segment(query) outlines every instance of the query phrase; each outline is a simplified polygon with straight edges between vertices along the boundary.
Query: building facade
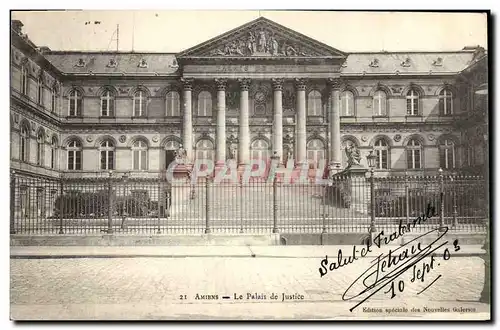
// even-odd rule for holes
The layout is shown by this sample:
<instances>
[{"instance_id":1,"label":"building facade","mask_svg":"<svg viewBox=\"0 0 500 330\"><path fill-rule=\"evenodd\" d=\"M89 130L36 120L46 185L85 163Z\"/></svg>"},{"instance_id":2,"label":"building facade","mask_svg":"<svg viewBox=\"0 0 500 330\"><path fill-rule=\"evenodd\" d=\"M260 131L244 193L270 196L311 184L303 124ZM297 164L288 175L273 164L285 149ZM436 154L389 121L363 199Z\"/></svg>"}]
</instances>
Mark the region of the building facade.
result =
<instances>
[{"instance_id":1,"label":"building facade","mask_svg":"<svg viewBox=\"0 0 500 330\"><path fill-rule=\"evenodd\" d=\"M283 164L292 158L294 165L307 164L313 170L329 165L339 172L346 167L346 146L355 146L361 153L361 164L366 165L366 155L373 150L376 157L376 175L382 176L402 173L433 174L440 168L446 171L483 173L488 161L487 84L487 53L482 47L468 47L456 52L345 53L264 18L260 18L180 53L82 52L52 51L45 47L36 47L23 32L21 21L12 21L11 38L11 168L21 174L45 177L92 177L106 175L110 170L135 176L154 177L163 172L174 159L176 150L182 145L190 163L203 157L219 165L232 158L244 167L256 158L268 159L275 154Z\"/></svg>"}]
</instances>

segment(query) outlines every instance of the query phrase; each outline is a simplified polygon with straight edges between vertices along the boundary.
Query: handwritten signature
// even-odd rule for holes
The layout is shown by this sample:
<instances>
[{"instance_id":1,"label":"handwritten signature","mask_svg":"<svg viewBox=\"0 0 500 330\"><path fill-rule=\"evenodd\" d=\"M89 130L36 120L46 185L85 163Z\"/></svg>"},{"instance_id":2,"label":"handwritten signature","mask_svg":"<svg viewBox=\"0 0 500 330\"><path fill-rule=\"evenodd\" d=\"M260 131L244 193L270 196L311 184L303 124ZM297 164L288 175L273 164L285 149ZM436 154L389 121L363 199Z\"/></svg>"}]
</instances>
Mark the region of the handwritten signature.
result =
<instances>
[{"instance_id":1,"label":"handwritten signature","mask_svg":"<svg viewBox=\"0 0 500 330\"><path fill-rule=\"evenodd\" d=\"M382 253L372 261L372 265L361 274L346 290L341 298L345 301L357 298L362 299L350 309L351 312L385 287L390 286L384 294L390 294L391 299L405 290L405 282L397 277L412 268L410 283L417 281L425 282L426 276L438 265L436 251L448 244L448 241L439 242L448 231L448 227L431 230L394 249L390 249L387 254ZM352 263L370 252L373 244L379 248L383 243L388 244L411 230L411 223L404 225L400 222L398 230L385 237L383 230L375 238L359 251L356 246L353 246L353 255L346 259L342 257L342 252L340 248L337 262L330 263L328 269L328 255L321 262L320 274L322 278L328 271L332 271ZM428 206L426 213L413 221L413 228L418 224L436 214L434 208ZM437 237L428 246L420 241L425 237L435 237L437 233ZM446 247L442 255L443 260L448 260L452 257L450 250ZM417 294L423 293L437 281L442 275L438 275L433 281ZM457 239L453 243L455 251L459 251L460 247Z\"/></svg>"}]
</instances>

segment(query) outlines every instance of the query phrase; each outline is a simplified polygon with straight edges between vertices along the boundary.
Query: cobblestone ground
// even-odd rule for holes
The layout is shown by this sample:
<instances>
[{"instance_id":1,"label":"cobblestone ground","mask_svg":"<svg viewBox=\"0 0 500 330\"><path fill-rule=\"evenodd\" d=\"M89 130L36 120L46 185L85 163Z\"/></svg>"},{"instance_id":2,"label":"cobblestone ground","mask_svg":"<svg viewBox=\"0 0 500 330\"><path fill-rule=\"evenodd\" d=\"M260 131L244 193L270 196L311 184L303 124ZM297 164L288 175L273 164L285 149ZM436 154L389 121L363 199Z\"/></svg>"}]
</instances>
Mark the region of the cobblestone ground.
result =
<instances>
[{"instance_id":1,"label":"cobblestone ground","mask_svg":"<svg viewBox=\"0 0 500 330\"><path fill-rule=\"evenodd\" d=\"M451 309L445 318L487 318L487 305L478 303L484 280L484 261L477 257L458 257L439 261L424 281L411 282L412 270L407 271L399 279L404 280L404 291L399 293L397 285L395 299L390 299L391 293L383 293L389 289L389 285L353 311L349 311L358 301L342 301L342 295L352 282L368 268L372 260L362 259L352 264L329 273L321 278L318 270L321 258L219 258L197 257L193 258L122 258L42 259L11 259L11 318L17 319L202 319L211 317L244 319L253 318L311 318L316 319L357 317L361 318L394 317L411 317L439 318L440 312L425 313L423 306L434 308L446 307ZM421 308L421 312L388 314L367 312L364 307L392 307ZM474 308L475 312L463 313L451 311L453 307ZM196 299L196 295L218 295L216 300ZM443 275L431 287L421 294L417 294L439 275ZM283 293L297 296L292 300L282 301ZM248 299L253 295L265 295L265 299ZM273 293L277 294L278 300L270 299Z\"/></svg>"}]
</instances>

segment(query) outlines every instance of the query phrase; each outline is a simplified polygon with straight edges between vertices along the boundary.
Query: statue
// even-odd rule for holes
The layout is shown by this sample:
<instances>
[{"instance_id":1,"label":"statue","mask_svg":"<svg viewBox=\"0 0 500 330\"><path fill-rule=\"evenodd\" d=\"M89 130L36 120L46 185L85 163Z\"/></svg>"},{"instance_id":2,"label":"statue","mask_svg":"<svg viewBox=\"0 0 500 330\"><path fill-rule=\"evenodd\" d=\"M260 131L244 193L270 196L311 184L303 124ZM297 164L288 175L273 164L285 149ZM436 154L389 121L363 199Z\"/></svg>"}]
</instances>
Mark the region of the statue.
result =
<instances>
[{"instance_id":1,"label":"statue","mask_svg":"<svg viewBox=\"0 0 500 330\"><path fill-rule=\"evenodd\" d=\"M286 150L286 159L284 163L286 164L284 165L288 164L289 159L290 160L293 160L293 153L292 146L288 146Z\"/></svg>"},{"instance_id":2,"label":"statue","mask_svg":"<svg viewBox=\"0 0 500 330\"><path fill-rule=\"evenodd\" d=\"M178 164L184 164L186 160L186 155L187 157L186 151L183 147L182 144L180 144L178 149L175 153L175 159Z\"/></svg>"},{"instance_id":3,"label":"statue","mask_svg":"<svg viewBox=\"0 0 500 330\"><path fill-rule=\"evenodd\" d=\"M279 51L279 46L278 42L273 34L270 39L270 47L269 47L271 55L275 56L278 55Z\"/></svg>"},{"instance_id":4,"label":"statue","mask_svg":"<svg viewBox=\"0 0 500 330\"><path fill-rule=\"evenodd\" d=\"M259 32L258 49L259 52L266 52L267 43L266 40L266 34L264 30L260 30Z\"/></svg>"},{"instance_id":5,"label":"statue","mask_svg":"<svg viewBox=\"0 0 500 330\"><path fill-rule=\"evenodd\" d=\"M351 147L347 146L346 145L345 150L348 160L348 167L350 167L353 165L360 165L360 162L361 158L359 150L353 145L349 146Z\"/></svg>"},{"instance_id":6,"label":"statue","mask_svg":"<svg viewBox=\"0 0 500 330\"><path fill-rule=\"evenodd\" d=\"M236 160L236 146L232 145L230 145L229 148L228 158L234 160Z\"/></svg>"},{"instance_id":7,"label":"statue","mask_svg":"<svg viewBox=\"0 0 500 330\"><path fill-rule=\"evenodd\" d=\"M249 32L249 35L247 41L247 47L250 54L254 54L256 51L256 41L255 37L252 32Z\"/></svg>"}]
</instances>

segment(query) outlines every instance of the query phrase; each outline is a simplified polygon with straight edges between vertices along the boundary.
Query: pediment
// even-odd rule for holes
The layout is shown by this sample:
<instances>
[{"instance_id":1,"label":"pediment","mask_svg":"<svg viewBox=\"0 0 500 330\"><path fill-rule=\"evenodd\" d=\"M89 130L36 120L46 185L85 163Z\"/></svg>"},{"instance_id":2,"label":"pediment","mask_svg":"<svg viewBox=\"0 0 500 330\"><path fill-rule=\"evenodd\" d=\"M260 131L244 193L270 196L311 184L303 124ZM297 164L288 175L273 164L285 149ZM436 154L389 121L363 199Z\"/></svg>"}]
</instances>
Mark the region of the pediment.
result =
<instances>
[{"instance_id":1,"label":"pediment","mask_svg":"<svg viewBox=\"0 0 500 330\"><path fill-rule=\"evenodd\" d=\"M302 57L322 57L345 58L346 54L338 50L304 35L283 26L268 19L262 17L198 45L188 49L178 55L178 58L200 57L204 58L237 57L263 57L267 58Z\"/></svg>"}]
</instances>

